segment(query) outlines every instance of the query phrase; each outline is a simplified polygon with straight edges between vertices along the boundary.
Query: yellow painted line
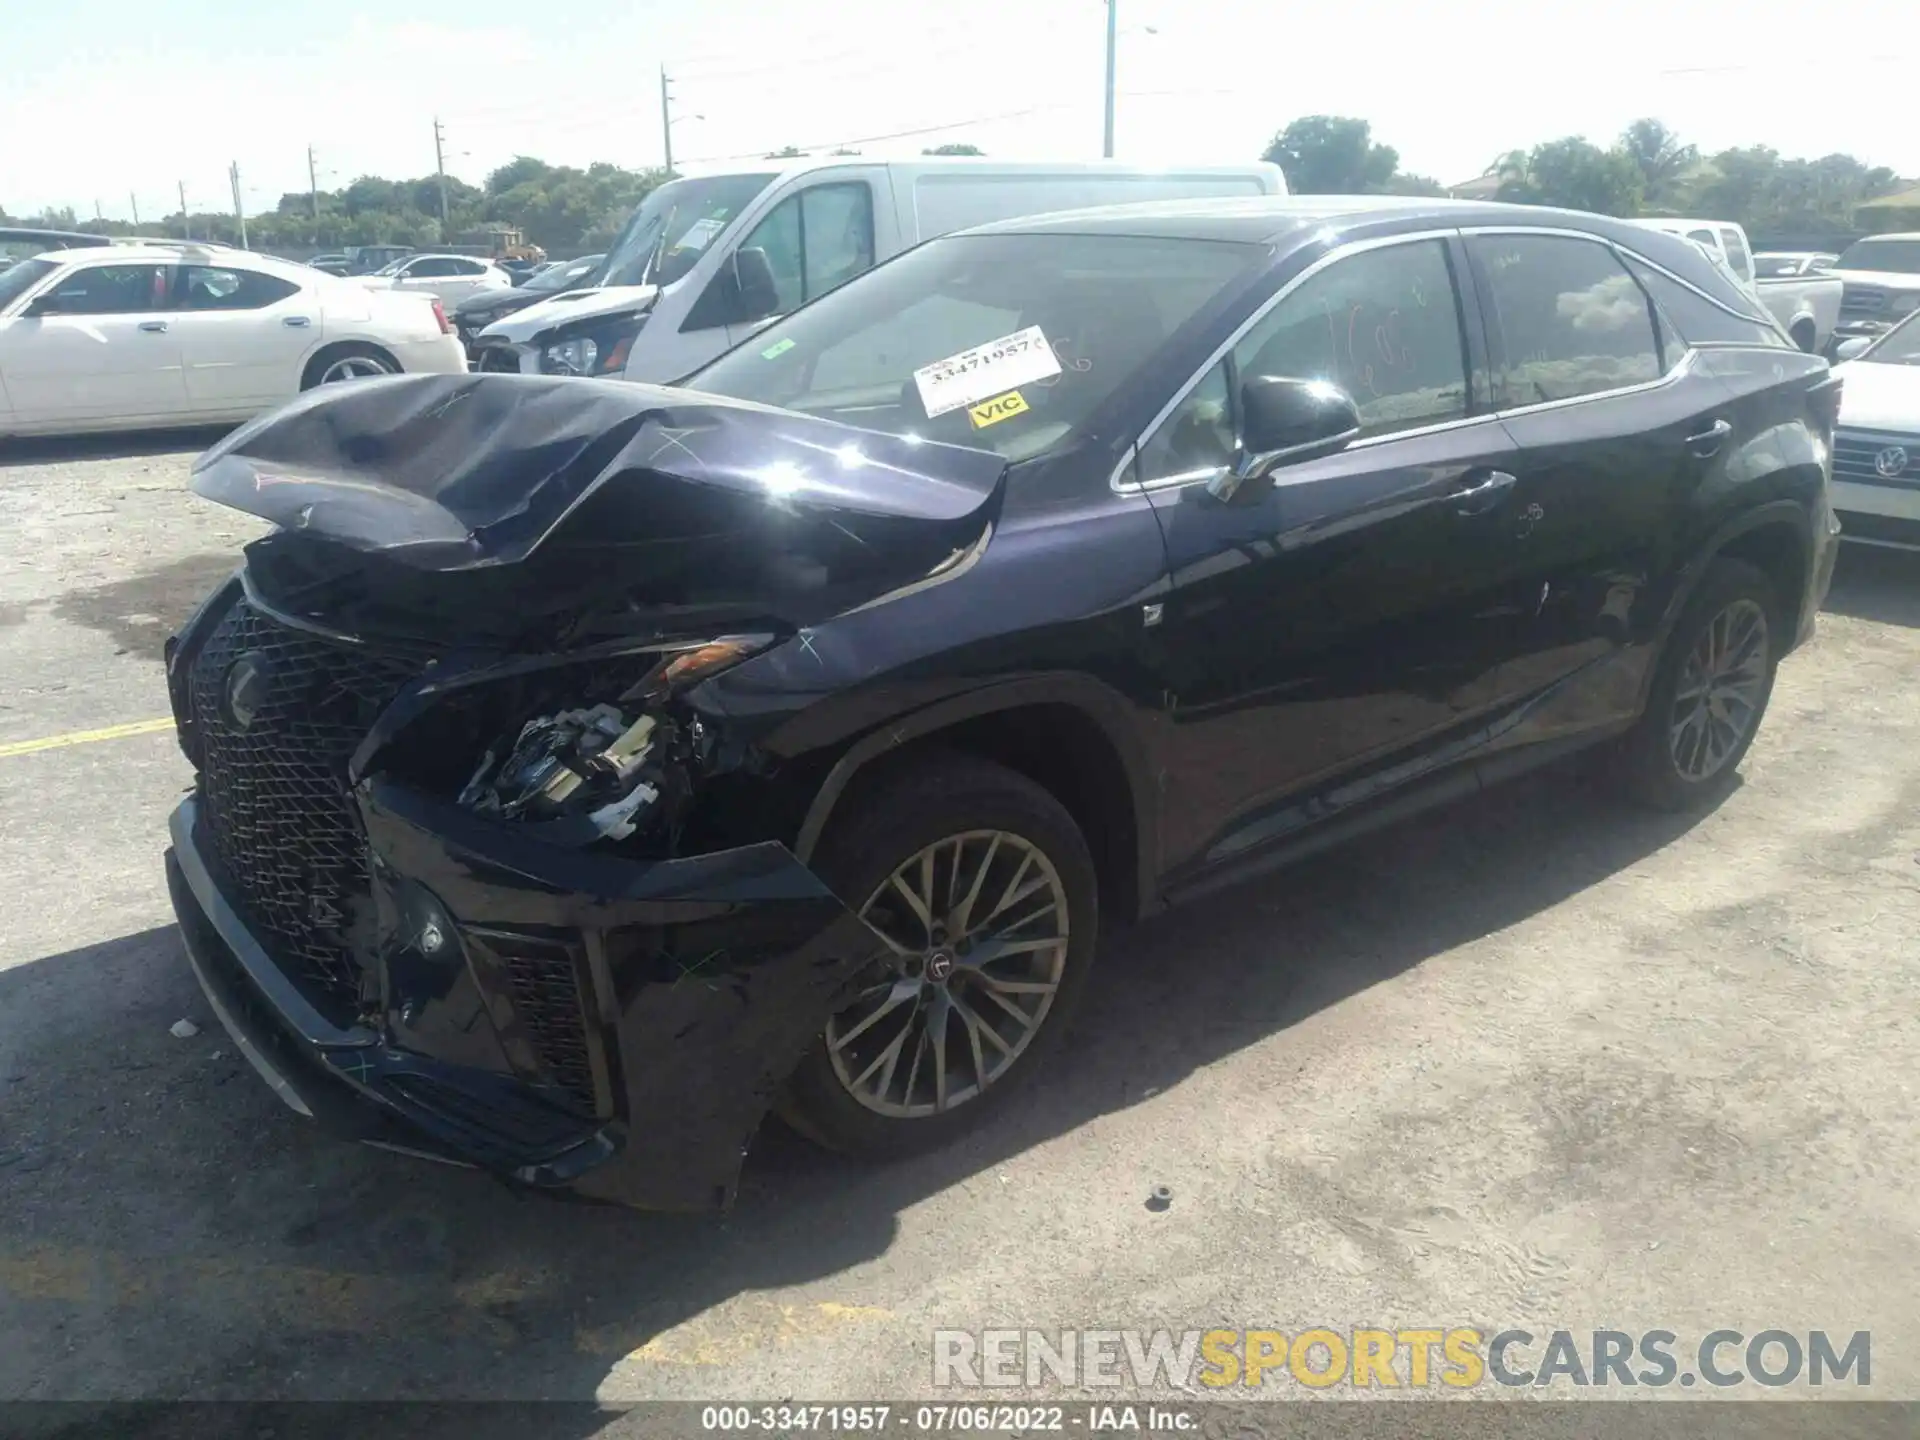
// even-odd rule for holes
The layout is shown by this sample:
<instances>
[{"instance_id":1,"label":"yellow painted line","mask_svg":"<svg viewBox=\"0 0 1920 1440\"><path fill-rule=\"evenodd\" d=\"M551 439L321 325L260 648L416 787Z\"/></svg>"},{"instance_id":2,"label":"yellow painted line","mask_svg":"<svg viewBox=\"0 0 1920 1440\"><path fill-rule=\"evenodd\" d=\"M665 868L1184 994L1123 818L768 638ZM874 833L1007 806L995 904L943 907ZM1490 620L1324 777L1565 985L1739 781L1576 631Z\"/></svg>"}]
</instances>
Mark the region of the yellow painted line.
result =
<instances>
[{"instance_id":1,"label":"yellow painted line","mask_svg":"<svg viewBox=\"0 0 1920 1440\"><path fill-rule=\"evenodd\" d=\"M83 731L76 731L37 739L0 744L0 759L79 745L162 732L175 728L172 718L157 718Z\"/></svg>"}]
</instances>

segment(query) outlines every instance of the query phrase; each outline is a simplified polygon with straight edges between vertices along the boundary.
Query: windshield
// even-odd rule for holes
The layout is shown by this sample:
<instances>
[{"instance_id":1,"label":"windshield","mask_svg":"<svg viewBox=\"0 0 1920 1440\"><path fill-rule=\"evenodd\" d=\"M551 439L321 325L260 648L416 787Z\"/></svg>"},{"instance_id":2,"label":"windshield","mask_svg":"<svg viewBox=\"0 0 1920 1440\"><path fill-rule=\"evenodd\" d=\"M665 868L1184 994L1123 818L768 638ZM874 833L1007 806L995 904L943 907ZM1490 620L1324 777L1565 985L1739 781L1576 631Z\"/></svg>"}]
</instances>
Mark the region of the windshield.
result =
<instances>
[{"instance_id":1,"label":"windshield","mask_svg":"<svg viewBox=\"0 0 1920 1440\"><path fill-rule=\"evenodd\" d=\"M397 274L413 257L406 256L389 262L373 273L382 276Z\"/></svg>"},{"instance_id":2,"label":"windshield","mask_svg":"<svg viewBox=\"0 0 1920 1440\"><path fill-rule=\"evenodd\" d=\"M602 255L592 255L571 261L556 263L529 279L522 288L526 292L546 293L559 291L577 283L585 276L598 269L606 258Z\"/></svg>"},{"instance_id":3,"label":"windshield","mask_svg":"<svg viewBox=\"0 0 1920 1440\"><path fill-rule=\"evenodd\" d=\"M691 388L833 418L858 427L988 449L1015 461L1036 456L1073 436L1099 406L1164 348L1165 343L1228 285L1264 260L1265 248L1221 242L1111 235L987 234L948 237L911 250L762 331L685 382Z\"/></svg>"},{"instance_id":4,"label":"windshield","mask_svg":"<svg viewBox=\"0 0 1920 1440\"><path fill-rule=\"evenodd\" d=\"M1920 312L1916 312L1883 335L1857 357L1859 361L1877 364L1920 365L1920 322ZM0 286L4 286L4 279L0 277Z\"/></svg>"},{"instance_id":5,"label":"windshield","mask_svg":"<svg viewBox=\"0 0 1920 1440\"><path fill-rule=\"evenodd\" d=\"M1869 238L1855 243L1843 251L1835 268L1869 271L1920 274L1920 240L1904 239L1873 239Z\"/></svg>"},{"instance_id":6,"label":"windshield","mask_svg":"<svg viewBox=\"0 0 1920 1440\"><path fill-rule=\"evenodd\" d=\"M653 190L638 207L609 252L606 268L596 283L601 286L668 285L689 271L709 245L775 177L769 173L675 180Z\"/></svg>"},{"instance_id":7,"label":"windshield","mask_svg":"<svg viewBox=\"0 0 1920 1440\"><path fill-rule=\"evenodd\" d=\"M0 312L4 310L58 267L57 262L41 259L27 259L13 264L0 271Z\"/></svg>"}]
</instances>

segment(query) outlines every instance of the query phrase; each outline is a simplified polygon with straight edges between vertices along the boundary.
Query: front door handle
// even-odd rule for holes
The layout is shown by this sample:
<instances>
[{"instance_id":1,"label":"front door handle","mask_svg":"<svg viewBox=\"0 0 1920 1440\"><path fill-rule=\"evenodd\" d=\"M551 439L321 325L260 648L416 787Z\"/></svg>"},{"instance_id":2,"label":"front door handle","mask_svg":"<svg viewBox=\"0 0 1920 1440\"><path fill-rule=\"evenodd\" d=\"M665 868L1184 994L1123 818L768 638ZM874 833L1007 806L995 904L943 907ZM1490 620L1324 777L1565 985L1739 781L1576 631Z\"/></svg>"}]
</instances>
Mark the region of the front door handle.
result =
<instances>
[{"instance_id":1,"label":"front door handle","mask_svg":"<svg viewBox=\"0 0 1920 1440\"><path fill-rule=\"evenodd\" d=\"M1731 425L1723 419L1717 419L1706 429L1687 437L1685 443L1690 453L1699 458L1710 458L1718 453L1732 429Z\"/></svg>"},{"instance_id":2,"label":"front door handle","mask_svg":"<svg viewBox=\"0 0 1920 1440\"><path fill-rule=\"evenodd\" d=\"M165 333L168 328L167 322L160 320L152 320L139 323L139 331L150 333Z\"/></svg>"},{"instance_id":3,"label":"front door handle","mask_svg":"<svg viewBox=\"0 0 1920 1440\"><path fill-rule=\"evenodd\" d=\"M1495 470L1475 472L1469 482L1446 497L1455 505L1456 513L1462 516L1473 516L1485 513L1496 506L1508 490L1517 483L1517 477L1510 473Z\"/></svg>"},{"instance_id":4,"label":"front door handle","mask_svg":"<svg viewBox=\"0 0 1920 1440\"><path fill-rule=\"evenodd\" d=\"M288 328L306 328L311 324L310 317L298 315L284 317L281 323Z\"/></svg>"}]
</instances>

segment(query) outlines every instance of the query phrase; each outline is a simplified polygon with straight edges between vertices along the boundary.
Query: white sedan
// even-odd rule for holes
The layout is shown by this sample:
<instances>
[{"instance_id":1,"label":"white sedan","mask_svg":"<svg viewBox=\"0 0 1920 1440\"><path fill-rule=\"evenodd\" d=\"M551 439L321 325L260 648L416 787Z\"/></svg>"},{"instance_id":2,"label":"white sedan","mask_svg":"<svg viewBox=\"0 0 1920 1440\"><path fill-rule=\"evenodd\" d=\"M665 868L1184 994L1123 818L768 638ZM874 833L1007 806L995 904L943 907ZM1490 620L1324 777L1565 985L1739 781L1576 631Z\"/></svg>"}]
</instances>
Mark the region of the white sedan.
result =
<instances>
[{"instance_id":1,"label":"white sedan","mask_svg":"<svg viewBox=\"0 0 1920 1440\"><path fill-rule=\"evenodd\" d=\"M312 269L248 252L197 244L146 243L44 253L0 272L0 435L71 433L242 421L320 383L393 373L465 373L465 353L437 298L370 290Z\"/></svg>"},{"instance_id":2,"label":"white sedan","mask_svg":"<svg viewBox=\"0 0 1920 1440\"><path fill-rule=\"evenodd\" d=\"M490 262L466 256L446 254L414 254L397 259L373 274L353 277L356 284L375 289L387 289L432 296L451 306L480 290L512 288L512 277L502 268Z\"/></svg>"},{"instance_id":3,"label":"white sedan","mask_svg":"<svg viewBox=\"0 0 1920 1440\"><path fill-rule=\"evenodd\" d=\"M1840 354L1851 357L1833 371L1842 380L1841 411L1834 441L1832 502L1841 519L1843 538L1902 549L1920 549L1920 313L1916 313L1870 343L1854 339L1843 343Z\"/></svg>"}]
</instances>

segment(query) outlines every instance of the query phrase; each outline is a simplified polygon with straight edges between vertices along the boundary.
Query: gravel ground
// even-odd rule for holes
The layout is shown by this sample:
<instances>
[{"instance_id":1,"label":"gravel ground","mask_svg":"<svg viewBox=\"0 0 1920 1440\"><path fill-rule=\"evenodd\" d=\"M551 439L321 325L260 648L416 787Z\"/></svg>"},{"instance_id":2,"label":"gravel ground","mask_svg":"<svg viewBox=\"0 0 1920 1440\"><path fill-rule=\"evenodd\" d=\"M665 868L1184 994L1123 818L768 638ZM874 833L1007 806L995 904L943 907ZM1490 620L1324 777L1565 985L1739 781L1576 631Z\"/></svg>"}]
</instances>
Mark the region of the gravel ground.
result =
<instances>
[{"instance_id":1,"label":"gravel ground","mask_svg":"<svg viewBox=\"0 0 1920 1440\"><path fill-rule=\"evenodd\" d=\"M949 1153L870 1171L822 1158L776 1131L762 1138L737 1210L725 1219L650 1217L526 1197L467 1173L324 1140L274 1101L211 1018L183 964L161 877L164 817L189 775L168 734L154 731L11 754L5 746L164 716L158 644L256 530L184 493L195 436L0 451L0 807L0 1130L0 1399L187 1397L843 1398L927 1394L934 1327L1479 1326L1489 1329L1872 1330L1872 1398L1920 1398L1920 1165L1915 1096L1920 1082L1920 568L1915 556L1848 550L1816 642L1785 665L1744 785L1715 812L1687 823L1635 814L1577 775L1551 772L1112 939L1073 1041L1024 1112ZM1142 1203L1162 1183L1174 1193L1163 1213Z\"/></svg>"}]
</instances>

